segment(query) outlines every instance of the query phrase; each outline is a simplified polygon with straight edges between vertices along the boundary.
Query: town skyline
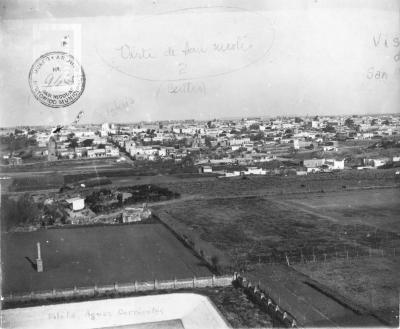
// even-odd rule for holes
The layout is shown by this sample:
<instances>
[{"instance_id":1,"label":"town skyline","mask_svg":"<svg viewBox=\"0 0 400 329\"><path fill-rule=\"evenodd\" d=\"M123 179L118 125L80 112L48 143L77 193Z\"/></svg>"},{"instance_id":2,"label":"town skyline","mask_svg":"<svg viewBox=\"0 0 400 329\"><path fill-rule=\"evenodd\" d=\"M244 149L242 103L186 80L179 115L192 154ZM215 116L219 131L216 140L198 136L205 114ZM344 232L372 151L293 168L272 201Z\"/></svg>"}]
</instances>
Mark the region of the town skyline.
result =
<instances>
[{"instance_id":1,"label":"town skyline","mask_svg":"<svg viewBox=\"0 0 400 329\"><path fill-rule=\"evenodd\" d=\"M94 125L100 125L104 123L123 125L133 125L143 123L158 123L160 122L177 123L189 121L200 122L206 122L215 120L220 121L235 121L253 119L267 120L271 119L288 118L293 118L297 117L302 118L310 118L319 117L323 118L336 117L361 117L365 116L372 117L395 116L400 116L400 112L378 113L375 112L371 113L347 113L338 115L332 114L321 114L291 115L280 114L276 115L259 115L237 116L228 117L224 116L219 117L217 116L206 119L198 119L191 117L176 119L159 119L149 120L127 121L122 122L109 120L107 121L89 122L85 122L84 115L80 123L73 125L69 122L57 124L51 124L43 125L37 124L15 125L3 125L0 120L0 129L6 129L24 127L53 127L58 125L71 126Z\"/></svg>"}]
</instances>

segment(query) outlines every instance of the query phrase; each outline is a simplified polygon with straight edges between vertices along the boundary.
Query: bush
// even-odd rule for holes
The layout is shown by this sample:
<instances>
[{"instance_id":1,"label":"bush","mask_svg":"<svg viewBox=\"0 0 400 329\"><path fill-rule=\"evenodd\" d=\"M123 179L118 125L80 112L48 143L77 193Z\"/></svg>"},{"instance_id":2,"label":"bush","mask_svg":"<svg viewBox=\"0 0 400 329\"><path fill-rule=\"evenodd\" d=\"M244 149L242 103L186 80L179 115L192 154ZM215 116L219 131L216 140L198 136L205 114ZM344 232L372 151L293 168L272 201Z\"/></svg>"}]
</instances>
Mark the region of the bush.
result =
<instances>
[{"instance_id":1,"label":"bush","mask_svg":"<svg viewBox=\"0 0 400 329\"><path fill-rule=\"evenodd\" d=\"M1 217L2 223L4 223L7 230L19 225L26 224L33 224L38 217L41 213L41 211L36 203L34 202L32 197L25 193L16 200L3 195L1 197L1 202L2 206Z\"/></svg>"}]
</instances>

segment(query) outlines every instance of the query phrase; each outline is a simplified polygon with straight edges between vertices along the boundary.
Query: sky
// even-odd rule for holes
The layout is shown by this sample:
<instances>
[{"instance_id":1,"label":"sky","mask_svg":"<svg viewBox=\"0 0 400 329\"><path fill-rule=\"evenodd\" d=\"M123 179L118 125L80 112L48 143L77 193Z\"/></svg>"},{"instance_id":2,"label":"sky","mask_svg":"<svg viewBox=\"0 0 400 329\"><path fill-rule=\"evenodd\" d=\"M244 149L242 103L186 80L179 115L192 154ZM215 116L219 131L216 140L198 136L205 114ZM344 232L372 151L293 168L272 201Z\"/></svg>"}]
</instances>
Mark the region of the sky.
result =
<instances>
[{"instance_id":1,"label":"sky","mask_svg":"<svg viewBox=\"0 0 400 329\"><path fill-rule=\"evenodd\" d=\"M70 124L79 112L83 110L82 123L118 122L125 123L146 120L209 119L221 117L273 116L280 115L321 115L383 113L396 113L400 111L400 60L396 56L400 51L400 13L398 0L377 0L363 1L353 0L247 1L241 0L191 1L187 0L143 1L87 1L82 4L72 0L56 1L3 1L1 9L0 98L0 126ZM35 99L29 85L28 74L33 64L41 55L53 51L70 52L82 66L86 79L85 89L77 101L68 107L58 108L47 107Z\"/></svg>"}]
</instances>

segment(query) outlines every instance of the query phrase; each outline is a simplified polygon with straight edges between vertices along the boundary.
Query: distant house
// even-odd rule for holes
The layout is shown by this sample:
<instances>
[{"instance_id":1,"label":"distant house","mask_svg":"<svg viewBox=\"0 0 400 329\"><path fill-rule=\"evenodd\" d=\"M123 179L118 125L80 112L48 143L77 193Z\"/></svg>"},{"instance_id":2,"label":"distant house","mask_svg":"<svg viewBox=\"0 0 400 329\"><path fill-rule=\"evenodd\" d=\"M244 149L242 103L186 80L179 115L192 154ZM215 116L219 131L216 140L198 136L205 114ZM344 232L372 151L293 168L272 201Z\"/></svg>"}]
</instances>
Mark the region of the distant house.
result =
<instances>
[{"instance_id":1,"label":"distant house","mask_svg":"<svg viewBox=\"0 0 400 329\"><path fill-rule=\"evenodd\" d=\"M381 158L379 159L367 159L364 161L365 165L371 166L375 168L381 167L382 166L389 162L391 160L388 158Z\"/></svg>"},{"instance_id":2,"label":"distant house","mask_svg":"<svg viewBox=\"0 0 400 329\"><path fill-rule=\"evenodd\" d=\"M122 219L123 223L141 221L150 217L151 216L151 212L147 207L145 204L143 207L129 207L125 208L122 214Z\"/></svg>"},{"instance_id":3,"label":"distant house","mask_svg":"<svg viewBox=\"0 0 400 329\"><path fill-rule=\"evenodd\" d=\"M9 164L15 166L13 165L18 165L22 164L22 158L18 157L10 157L8 160Z\"/></svg>"},{"instance_id":4,"label":"distant house","mask_svg":"<svg viewBox=\"0 0 400 329\"><path fill-rule=\"evenodd\" d=\"M333 146L329 146L325 145L324 147L323 145L323 151L325 152L332 151L337 152L338 150L338 148Z\"/></svg>"},{"instance_id":5,"label":"distant house","mask_svg":"<svg viewBox=\"0 0 400 329\"><path fill-rule=\"evenodd\" d=\"M199 173L212 173L212 171L213 171L211 166L200 166L199 169Z\"/></svg>"},{"instance_id":6,"label":"distant house","mask_svg":"<svg viewBox=\"0 0 400 329\"><path fill-rule=\"evenodd\" d=\"M239 171L236 171L232 172L227 172L225 173L225 177L230 177L241 176L243 172Z\"/></svg>"},{"instance_id":7,"label":"distant house","mask_svg":"<svg viewBox=\"0 0 400 329\"><path fill-rule=\"evenodd\" d=\"M249 170L245 171L245 174L252 175L266 175L266 171L261 168L253 167L248 167L247 169Z\"/></svg>"},{"instance_id":8,"label":"distant house","mask_svg":"<svg viewBox=\"0 0 400 329\"><path fill-rule=\"evenodd\" d=\"M71 207L73 211L78 211L84 209L85 205L84 199L80 197L76 197L74 198L66 199L66 201Z\"/></svg>"},{"instance_id":9,"label":"distant house","mask_svg":"<svg viewBox=\"0 0 400 329\"><path fill-rule=\"evenodd\" d=\"M104 149L92 149L94 150L89 150L87 151L87 155L89 158L93 158L102 157L106 156L106 150Z\"/></svg>"},{"instance_id":10,"label":"distant house","mask_svg":"<svg viewBox=\"0 0 400 329\"><path fill-rule=\"evenodd\" d=\"M342 160L328 159L325 161L325 165L327 165L329 169L338 170L343 170L344 168L344 159Z\"/></svg>"},{"instance_id":11,"label":"distant house","mask_svg":"<svg viewBox=\"0 0 400 329\"><path fill-rule=\"evenodd\" d=\"M320 167L325 164L325 159L306 159L302 161L304 162L303 163L304 167L309 168L316 168Z\"/></svg>"}]
</instances>

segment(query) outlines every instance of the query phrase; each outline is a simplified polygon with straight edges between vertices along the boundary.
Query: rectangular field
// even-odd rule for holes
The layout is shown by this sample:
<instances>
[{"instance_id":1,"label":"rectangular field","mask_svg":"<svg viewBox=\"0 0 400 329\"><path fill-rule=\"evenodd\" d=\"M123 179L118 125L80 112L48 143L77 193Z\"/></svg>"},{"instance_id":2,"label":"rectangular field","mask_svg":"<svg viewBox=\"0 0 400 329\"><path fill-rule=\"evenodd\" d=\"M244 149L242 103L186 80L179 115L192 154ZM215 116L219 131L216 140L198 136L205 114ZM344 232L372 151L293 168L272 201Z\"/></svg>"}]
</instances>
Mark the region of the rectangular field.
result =
<instances>
[{"instance_id":1,"label":"rectangular field","mask_svg":"<svg viewBox=\"0 0 400 329\"><path fill-rule=\"evenodd\" d=\"M161 224L138 224L132 225L105 226L42 230L31 232L23 232L2 234L1 249L3 277L2 286L2 294L45 290L79 287L127 282L172 279L206 276L211 275L210 271ZM34 268L37 241L41 243L42 255L44 269L43 273L37 273Z\"/></svg>"},{"instance_id":2,"label":"rectangular field","mask_svg":"<svg viewBox=\"0 0 400 329\"><path fill-rule=\"evenodd\" d=\"M354 303L378 314L388 322L397 320L392 316L398 311L398 288L400 284L398 279L400 247L399 209L400 189L377 189L371 190L272 196L268 197L254 197L218 198L207 200L196 200L158 206L159 212L166 212L179 224L187 227L185 234L195 241L194 236L209 243L225 253L229 261L227 265L246 272L254 278L270 282L271 278L263 268L272 262L285 264L287 255L292 265L298 265L298 269L337 292L351 291L346 296ZM364 298L358 298L357 290L362 292L366 283L374 295L372 304ZM301 283L293 273L292 286L297 287ZM377 268L384 263L381 271L372 270L367 265ZM345 259L348 254L348 259L345 263L332 261ZM319 272L325 262L328 270ZM339 281L342 288L336 287Z\"/></svg>"}]
</instances>

